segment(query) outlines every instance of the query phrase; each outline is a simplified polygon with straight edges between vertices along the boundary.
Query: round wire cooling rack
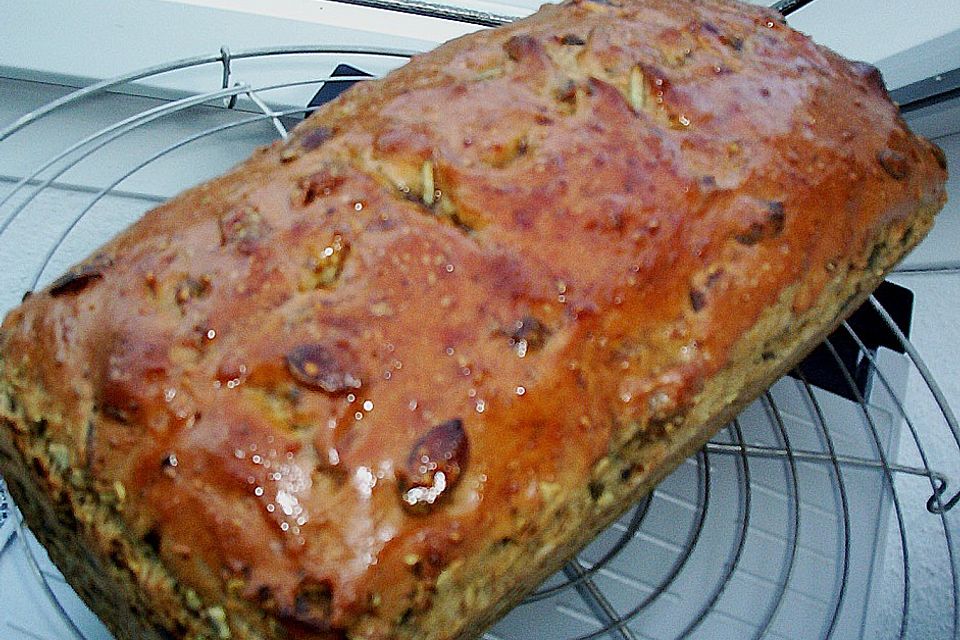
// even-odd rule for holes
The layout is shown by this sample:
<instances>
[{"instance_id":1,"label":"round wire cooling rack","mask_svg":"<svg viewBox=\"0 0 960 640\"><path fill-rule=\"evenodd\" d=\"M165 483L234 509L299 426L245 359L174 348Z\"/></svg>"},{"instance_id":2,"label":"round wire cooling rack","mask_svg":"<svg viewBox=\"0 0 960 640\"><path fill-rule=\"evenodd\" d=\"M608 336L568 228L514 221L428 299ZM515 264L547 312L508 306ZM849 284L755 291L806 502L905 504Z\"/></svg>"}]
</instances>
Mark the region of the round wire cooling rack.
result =
<instances>
[{"instance_id":1,"label":"round wire cooling rack","mask_svg":"<svg viewBox=\"0 0 960 640\"><path fill-rule=\"evenodd\" d=\"M928 368L885 305L873 297L865 307L871 320L892 335L892 349L875 347L851 320L821 346L818 367L802 367L776 384L644 499L485 635L487 639L799 638L954 638L959 633L957 521L951 512L960 497L948 489L947 472L960 462L958 423ZM0 177L0 253L3 266L2 309L12 307L23 293L52 278L160 200L228 168L259 145L282 136L314 107L285 106L368 77L358 68L401 62L410 53L363 47L281 47L232 53L228 50L153 67L58 96L0 131L0 162L15 156L33 163ZM70 591L13 509L9 519L0 486L0 568L0 629L5 623L14 637L102 639L110 636ZM212 90L158 98L141 87L178 74L208 74ZM938 412L936 424L919 417L906 392L910 379L918 380ZM7 600L20 591L40 594L26 606ZM258 77L283 77L282 81L238 81L247 72ZM30 582L29 588L8 589L5 580ZM949 451L927 447L929 442L950 442ZM4 561L17 563L13 576L4 573ZM49 621L37 622L37 607L48 612ZM346 60L353 68L333 68Z\"/></svg>"}]
</instances>

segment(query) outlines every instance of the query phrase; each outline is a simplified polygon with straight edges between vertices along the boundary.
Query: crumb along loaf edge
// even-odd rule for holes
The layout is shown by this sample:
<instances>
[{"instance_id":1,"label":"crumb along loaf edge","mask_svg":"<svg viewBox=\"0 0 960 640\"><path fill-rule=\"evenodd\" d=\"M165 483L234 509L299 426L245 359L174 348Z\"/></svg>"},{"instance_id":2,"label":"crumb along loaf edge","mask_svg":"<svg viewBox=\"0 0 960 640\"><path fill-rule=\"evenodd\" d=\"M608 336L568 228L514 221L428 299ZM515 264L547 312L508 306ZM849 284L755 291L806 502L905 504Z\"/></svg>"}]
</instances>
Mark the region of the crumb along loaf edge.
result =
<instances>
[{"instance_id":1,"label":"crumb along loaf edge","mask_svg":"<svg viewBox=\"0 0 960 640\"><path fill-rule=\"evenodd\" d=\"M80 594L120 639L441 639L475 637L640 497L834 328L927 231L946 198L944 154L907 130L874 67L844 60L791 29L771 10L722 1L617 0L546 6L531 18L449 42L380 80L361 83L305 121L287 141L262 149L227 175L192 189L154 210L6 316L0 340L0 467L30 526Z\"/></svg>"}]
</instances>

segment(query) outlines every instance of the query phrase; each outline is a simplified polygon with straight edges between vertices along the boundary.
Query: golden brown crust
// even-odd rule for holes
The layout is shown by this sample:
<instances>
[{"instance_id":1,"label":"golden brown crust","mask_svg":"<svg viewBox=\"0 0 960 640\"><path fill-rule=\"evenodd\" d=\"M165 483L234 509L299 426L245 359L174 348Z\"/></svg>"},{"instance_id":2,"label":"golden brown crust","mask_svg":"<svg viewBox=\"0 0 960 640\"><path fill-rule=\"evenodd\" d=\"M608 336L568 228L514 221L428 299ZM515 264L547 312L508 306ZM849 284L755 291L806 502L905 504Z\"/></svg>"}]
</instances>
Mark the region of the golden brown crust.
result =
<instances>
[{"instance_id":1,"label":"golden brown crust","mask_svg":"<svg viewBox=\"0 0 960 640\"><path fill-rule=\"evenodd\" d=\"M110 565L101 588L127 594L132 610L90 602L123 637L150 636L157 626L183 637L444 638L474 634L658 480L825 334L928 229L945 196L942 156L907 130L872 67L844 61L787 28L771 11L732 3L649 0L618 6L581 1L546 7L530 19L451 42L381 80L362 83L307 121L290 143L263 150L233 172L164 204L6 318L2 333L3 467L20 502L47 494L63 516L46 541L83 539L95 554L66 573L75 582ZM52 555L63 566L72 562L63 548Z\"/></svg>"}]
</instances>

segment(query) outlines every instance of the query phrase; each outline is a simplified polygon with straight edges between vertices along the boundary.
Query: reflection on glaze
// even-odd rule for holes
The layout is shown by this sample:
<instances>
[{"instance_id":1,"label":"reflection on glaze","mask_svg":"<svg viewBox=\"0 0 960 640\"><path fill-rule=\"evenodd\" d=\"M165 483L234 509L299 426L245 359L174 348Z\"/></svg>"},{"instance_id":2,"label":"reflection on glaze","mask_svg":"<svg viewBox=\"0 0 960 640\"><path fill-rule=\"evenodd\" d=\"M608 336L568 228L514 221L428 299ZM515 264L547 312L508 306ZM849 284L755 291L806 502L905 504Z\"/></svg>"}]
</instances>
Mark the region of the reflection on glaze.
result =
<instances>
[{"instance_id":1,"label":"reflection on glaze","mask_svg":"<svg viewBox=\"0 0 960 640\"><path fill-rule=\"evenodd\" d=\"M437 471L434 476L431 484L427 486L416 486L404 492L402 498L407 505L414 507L423 504L432 505L441 495L447 486L445 474L441 471Z\"/></svg>"},{"instance_id":2,"label":"reflection on glaze","mask_svg":"<svg viewBox=\"0 0 960 640\"><path fill-rule=\"evenodd\" d=\"M354 473L354 484L360 493L365 498L369 498L372 494L372 490L375 486L377 482L377 478L367 466L359 466Z\"/></svg>"}]
</instances>

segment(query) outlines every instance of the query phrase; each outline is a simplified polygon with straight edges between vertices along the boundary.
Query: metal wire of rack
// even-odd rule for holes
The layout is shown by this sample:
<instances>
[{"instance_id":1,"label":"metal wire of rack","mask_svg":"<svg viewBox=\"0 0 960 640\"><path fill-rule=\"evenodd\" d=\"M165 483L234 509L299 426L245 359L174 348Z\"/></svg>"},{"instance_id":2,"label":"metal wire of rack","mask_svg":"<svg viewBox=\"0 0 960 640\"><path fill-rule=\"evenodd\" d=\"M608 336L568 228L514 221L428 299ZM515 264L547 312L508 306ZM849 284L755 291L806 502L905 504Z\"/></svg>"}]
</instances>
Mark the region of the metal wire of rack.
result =
<instances>
[{"instance_id":1,"label":"metal wire of rack","mask_svg":"<svg viewBox=\"0 0 960 640\"><path fill-rule=\"evenodd\" d=\"M890 356L870 350L849 323L841 329L854 340L875 382L866 394L829 339L825 344L854 399L847 402L816 388L801 372L778 383L658 488L487 634L489 640L512 638L725 638L828 638L869 637L870 594L881 587L893 590L899 611L879 617L894 626L891 637L908 638L917 594L912 590L911 521L921 509L937 521L949 595L942 616L952 638L960 631L958 550L955 545L956 523L948 518L960 495L948 492L948 475L936 469L923 444L929 429L946 430L957 449L949 459L960 459L960 429L946 399L921 357L881 304L872 298L869 302L895 335L906 356ZM44 195L71 189L87 201L61 220L36 260L25 271L24 289L36 288L67 261L65 246L99 203L124 194L124 183L164 159L238 130L253 131L252 145L271 135L286 138L291 121L313 109L271 107L273 91L363 80L363 76L312 76L286 82L256 84L235 80L237 60L279 60L293 56L327 58L363 56L403 59L411 53L364 47L343 48L302 46L219 53L176 61L92 84L21 117L0 132L0 153L16 139L27 139L48 118L88 107L92 98L167 74L203 68L220 77L212 90L157 103L86 134L11 181L0 199L0 252L19 242L16 229L44 217ZM236 114L227 121L183 135L146 152L136 162L123 161L95 188L79 188L63 178L84 164L108 165L111 145L170 118L213 106ZM45 591L76 639L88 637L64 608L55 581L63 580L44 566L15 512L16 535ZM918 425L903 397L906 375L920 376L938 408L943 423ZM920 506L902 500L903 483L911 480L929 483L929 500ZM918 464L901 463L898 451L899 424L907 428L902 440L914 450ZM7 511L0 483L0 527ZM159 196L139 194L149 204L163 199ZM899 585L881 584L891 576L899 576ZM113 234L104 227L101 241Z\"/></svg>"},{"instance_id":2,"label":"metal wire of rack","mask_svg":"<svg viewBox=\"0 0 960 640\"><path fill-rule=\"evenodd\" d=\"M9 516L9 504L4 487L0 483L0 528L4 525Z\"/></svg>"}]
</instances>

